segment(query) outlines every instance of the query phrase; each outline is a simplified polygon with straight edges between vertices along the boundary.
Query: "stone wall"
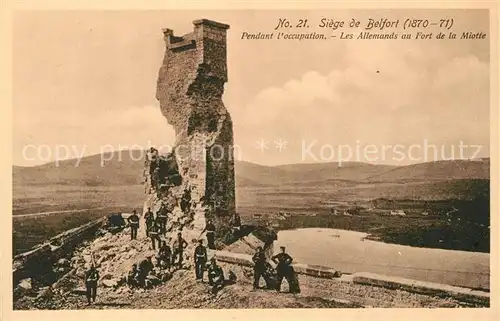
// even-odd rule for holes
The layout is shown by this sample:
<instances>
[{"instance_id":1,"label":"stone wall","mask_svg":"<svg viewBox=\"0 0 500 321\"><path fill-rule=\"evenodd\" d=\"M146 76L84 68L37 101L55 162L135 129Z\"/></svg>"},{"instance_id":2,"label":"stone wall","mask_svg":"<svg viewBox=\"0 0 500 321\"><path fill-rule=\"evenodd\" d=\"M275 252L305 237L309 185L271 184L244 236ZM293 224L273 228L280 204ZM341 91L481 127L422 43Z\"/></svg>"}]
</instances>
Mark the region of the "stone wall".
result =
<instances>
[{"instance_id":1,"label":"stone wall","mask_svg":"<svg viewBox=\"0 0 500 321\"><path fill-rule=\"evenodd\" d=\"M298 263L292 263L295 273L325 279L335 279L340 282L365 285L369 286L401 290L409 292L445 298L449 297L463 302L467 302L477 304L481 306L490 306L490 294L487 292L460 287L396 277L363 272L342 275L342 273L332 268L328 267ZM216 251L210 255L216 256L218 261L230 264L249 267L253 267L252 256L244 253L236 253L225 251Z\"/></svg>"},{"instance_id":2,"label":"stone wall","mask_svg":"<svg viewBox=\"0 0 500 321\"><path fill-rule=\"evenodd\" d=\"M207 217L212 219L216 226L218 243L222 244L230 232L230 219L235 213L235 191L232 120L222 101L222 96L227 78L226 45L226 33L229 26L209 20L195 20L193 32L180 37L174 35L172 30L168 29L163 30L166 47L163 62L158 75L156 97L160 104L161 113L175 130L176 138L173 150L166 156L153 149L149 153L145 164L146 200L144 208L151 207L154 212L160 209L162 203L166 204L169 214L167 228L171 233L187 228L199 233L205 226Z\"/></svg>"},{"instance_id":3,"label":"stone wall","mask_svg":"<svg viewBox=\"0 0 500 321\"><path fill-rule=\"evenodd\" d=\"M38 246L27 252L16 255L13 261L13 285L16 286L22 278L42 278L44 274L52 272L54 263L67 255L72 253L74 249L84 241L89 240L94 238L96 233L104 224L106 218L102 218L64 232L50 239L46 242Z\"/></svg>"}]
</instances>

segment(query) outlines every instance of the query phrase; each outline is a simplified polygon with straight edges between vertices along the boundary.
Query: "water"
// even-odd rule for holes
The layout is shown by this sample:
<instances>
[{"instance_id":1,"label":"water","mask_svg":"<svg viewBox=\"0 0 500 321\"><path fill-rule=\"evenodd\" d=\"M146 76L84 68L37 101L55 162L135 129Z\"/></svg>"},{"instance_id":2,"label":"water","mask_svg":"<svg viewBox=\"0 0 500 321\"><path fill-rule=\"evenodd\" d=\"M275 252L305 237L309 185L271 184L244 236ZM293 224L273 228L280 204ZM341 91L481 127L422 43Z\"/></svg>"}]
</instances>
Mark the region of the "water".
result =
<instances>
[{"instance_id":1,"label":"water","mask_svg":"<svg viewBox=\"0 0 500 321\"><path fill-rule=\"evenodd\" d=\"M489 289L490 254L482 253L411 247L362 239L368 235L366 233L343 230L320 228L308 228L303 229L282 231L278 232L278 239L275 246L276 251L282 245L287 246L287 252L298 262L332 267L344 273L368 272L396 276L425 281L475 288Z\"/></svg>"}]
</instances>

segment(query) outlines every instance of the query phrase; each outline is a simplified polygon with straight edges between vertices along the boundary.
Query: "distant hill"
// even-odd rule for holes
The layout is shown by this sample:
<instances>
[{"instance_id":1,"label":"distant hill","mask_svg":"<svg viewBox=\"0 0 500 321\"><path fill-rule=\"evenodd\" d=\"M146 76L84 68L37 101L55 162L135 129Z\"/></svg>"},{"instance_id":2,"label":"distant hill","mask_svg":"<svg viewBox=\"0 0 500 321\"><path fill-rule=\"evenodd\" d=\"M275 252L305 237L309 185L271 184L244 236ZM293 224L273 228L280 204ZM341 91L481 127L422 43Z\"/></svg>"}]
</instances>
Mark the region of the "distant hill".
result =
<instances>
[{"instance_id":1,"label":"distant hill","mask_svg":"<svg viewBox=\"0 0 500 321\"><path fill-rule=\"evenodd\" d=\"M489 180L489 158L481 161L469 161L463 160L434 162L403 166L377 165L357 162L341 163L294 164L275 166L266 166L243 161L235 161L236 184L238 188L253 187L276 186L315 187L344 187L369 183L399 183L412 182L457 180L461 181L460 190L472 184L467 185L466 181L470 179L477 180ZM142 175L144 160L141 156L141 150L109 153L88 156L81 159L78 165L76 159L68 160L31 167L13 166L13 187L27 185L55 185L92 186L116 186L140 184L143 179ZM104 162L102 167L101 160L110 159ZM456 183L447 185L456 186ZM447 186L442 184L436 186Z\"/></svg>"},{"instance_id":2,"label":"distant hill","mask_svg":"<svg viewBox=\"0 0 500 321\"><path fill-rule=\"evenodd\" d=\"M132 151L131 155L128 151L124 151L121 158L119 152L110 153L100 154L88 156L81 159L80 163L75 159L61 161L57 164L54 162L38 166L30 167L13 166L13 185L48 185L52 184L65 185L88 186L100 186L129 185L140 184L143 180L142 175L144 159L134 160L140 156L140 151ZM111 159L102 163L105 166L101 166L101 160L102 160Z\"/></svg>"},{"instance_id":3,"label":"distant hill","mask_svg":"<svg viewBox=\"0 0 500 321\"><path fill-rule=\"evenodd\" d=\"M385 172L372 175L366 178L370 181L377 182L389 182L405 180L411 181L418 180L441 180L464 179L490 179L490 161L488 157L484 159L471 161L472 160L460 160L440 161L423 163L399 167L394 168Z\"/></svg>"}]
</instances>

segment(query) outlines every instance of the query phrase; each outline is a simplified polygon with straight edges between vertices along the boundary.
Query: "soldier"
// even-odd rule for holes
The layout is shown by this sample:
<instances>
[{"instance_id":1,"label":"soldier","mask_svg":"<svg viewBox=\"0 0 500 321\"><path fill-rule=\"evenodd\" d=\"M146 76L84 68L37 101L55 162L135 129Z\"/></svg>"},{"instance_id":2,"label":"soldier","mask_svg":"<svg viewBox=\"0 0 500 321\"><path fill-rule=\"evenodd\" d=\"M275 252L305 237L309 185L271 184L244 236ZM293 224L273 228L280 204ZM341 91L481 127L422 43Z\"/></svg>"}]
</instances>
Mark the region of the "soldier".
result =
<instances>
[{"instance_id":1,"label":"soldier","mask_svg":"<svg viewBox=\"0 0 500 321\"><path fill-rule=\"evenodd\" d=\"M158 253L157 259L158 261L158 265L162 266L170 271L171 266L171 262L172 252L170 247L167 243L166 241L163 241Z\"/></svg>"},{"instance_id":2,"label":"soldier","mask_svg":"<svg viewBox=\"0 0 500 321\"><path fill-rule=\"evenodd\" d=\"M190 190L186 189L184 192L183 196L181 198L180 204L181 210L185 213L189 212L190 211L191 203L191 194Z\"/></svg>"},{"instance_id":3,"label":"soldier","mask_svg":"<svg viewBox=\"0 0 500 321\"><path fill-rule=\"evenodd\" d=\"M266 264L266 257L262 247L258 247L257 250L252 259L254 263L254 276L253 289L255 290L259 288L259 282L261 277L263 276L265 280ZM267 286L267 281L266 284Z\"/></svg>"},{"instance_id":4,"label":"soldier","mask_svg":"<svg viewBox=\"0 0 500 321\"><path fill-rule=\"evenodd\" d=\"M152 212L150 207L148 207L148 211L145 213L144 217L146 225L146 236L149 237L149 231L154 221L154 216L153 212Z\"/></svg>"},{"instance_id":5,"label":"soldier","mask_svg":"<svg viewBox=\"0 0 500 321\"><path fill-rule=\"evenodd\" d=\"M291 293L295 293L299 292L297 281L294 274L295 274L291 264L293 260L291 256L286 253L284 246L280 246L281 251L282 252L272 257L273 262L277 264L276 270L277 272L277 281L276 288L277 292L281 292L281 285L283 278L287 278L286 279L289 285L289 290Z\"/></svg>"},{"instance_id":6,"label":"soldier","mask_svg":"<svg viewBox=\"0 0 500 321\"><path fill-rule=\"evenodd\" d=\"M237 213L235 213L232 218L231 221L231 225L233 234L238 235L239 231L240 233L241 225L241 219L239 214Z\"/></svg>"},{"instance_id":7,"label":"soldier","mask_svg":"<svg viewBox=\"0 0 500 321\"><path fill-rule=\"evenodd\" d=\"M127 276L127 284L131 287L135 287L139 286L139 271L137 265L138 264L133 264L132 267L131 272L130 270Z\"/></svg>"},{"instance_id":8,"label":"soldier","mask_svg":"<svg viewBox=\"0 0 500 321\"><path fill-rule=\"evenodd\" d=\"M155 250L156 250L156 243L158 243L158 247L160 247L160 244L161 240L159 235L160 233L160 226L158 222L157 221L153 221L152 225L149 232L149 235L151 239L152 243L152 249Z\"/></svg>"},{"instance_id":9,"label":"soldier","mask_svg":"<svg viewBox=\"0 0 500 321\"><path fill-rule=\"evenodd\" d=\"M154 265L152 262L152 256L149 256L139 264L139 278L138 276L140 286L145 288L146 284L146 279L150 272L154 269Z\"/></svg>"},{"instance_id":10,"label":"soldier","mask_svg":"<svg viewBox=\"0 0 500 321\"><path fill-rule=\"evenodd\" d=\"M205 247L203 245L203 241L201 238L199 241L199 245L195 248L194 255L195 270L196 280L198 280L203 281L203 277L205 266L207 262L207 251Z\"/></svg>"},{"instance_id":11,"label":"soldier","mask_svg":"<svg viewBox=\"0 0 500 321\"><path fill-rule=\"evenodd\" d=\"M211 257L210 264L208 268L208 275L209 283L212 287L211 292L213 293L211 294L216 294L224 285L225 279L224 274L222 269L217 263L215 257Z\"/></svg>"},{"instance_id":12,"label":"soldier","mask_svg":"<svg viewBox=\"0 0 500 321\"><path fill-rule=\"evenodd\" d=\"M156 219L159 224L160 228L160 229L159 233L163 233L162 234L166 232L167 212L167 211L165 206L163 202L160 208L156 214Z\"/></svg>"},{"instance_id":13,"label":"soldier","mask_svg":"<svg viewBox=\"0 0 500 321\"><path fill-rule=\"evenodd\" d=\"M86 289L86 296L88 301L88 305L90 305L92 299L92 302L95 302L97 291L97 285L99 278L99 273L95 267L93 263L92 263L89 270L86 273L85 279Z\"/></svg>"},{"instance_id":14,"label":"soldier","mask_svg":"<svg viewBox=\"0 0 500 321\"><path fill-rule=\"evenodd\" d=\"M215 242L214 244L215 238L215 226L212 222L211 220L208 220L205 227L204 231L206 231L207 243L208 248L211 249L215 249Z\"/></svg>"},{"instance_id":15,"label":"soldier","mask_svg":"<svg viewBox=\"0 0 500 321\"><path fill-rule=\"evenodd\" d=\"M145 283L144 287L147 289L150 289L156 285L161 283L161 280L155 272L156 271L152 270L148 272L148 274L145 279Z\"/></svg>"},{"instance_id":16,"label":"soldier","mask_svg":"<svg viewBox=\"0 0 500 321\"><path fill-rule=\"evenodd\" d=\"M177 256L178 258L178 269L182 269L183 255L184 250L188 245L188 243L182 238L182 234L180 231L177 235L177 239L174 241L173 248L172 264L175 264L176 260Z\"/></svg>"},{"instance_id":17,"label":"soldier","mask_svg":"<svg viewBox=\"0 0 500 321\"><path fill-rule=\"evenodd\" d=\"M131 240L137 239L137 231L139 227L139 217L136 212L136 210L133 210L133 214L132 215L128 217L128 222L131 228Z\"/></svg>"}]
</instances>

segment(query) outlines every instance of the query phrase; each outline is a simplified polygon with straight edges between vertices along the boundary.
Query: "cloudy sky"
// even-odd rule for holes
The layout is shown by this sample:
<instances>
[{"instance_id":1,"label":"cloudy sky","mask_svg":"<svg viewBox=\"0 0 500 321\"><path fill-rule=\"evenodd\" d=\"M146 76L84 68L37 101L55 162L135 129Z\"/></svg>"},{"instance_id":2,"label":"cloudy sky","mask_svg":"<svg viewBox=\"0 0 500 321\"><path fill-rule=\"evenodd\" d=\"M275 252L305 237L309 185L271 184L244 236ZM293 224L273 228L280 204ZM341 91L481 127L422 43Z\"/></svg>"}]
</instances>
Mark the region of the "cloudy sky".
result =
<instances>
[{"instance_id":1,"label":"cloudy sky","mask_svg":"<svg viewBox=\"0 0 500 321\"><path fill-rule=\"evenodd\" d=\"M73 155L66 155L60 147L59 159L80 154L89 155L112 149L141 148L173 143L174 133L160 113L155 96L157 74L164 54L164 45L161 28L169 27L178 36L192 31L192 21L202 17L230 24L228 35L228 61L229 81L226 85L223 99L233 118L235 139L241 159L268 165L302 162L328 161L338 157L339 145L350 146L351 161L367 145L375 146L377 155L368 160L362 151L360 161L379 163L406 164L419 161L425 148L412 149L412 157L393 158L394 145L406 151L413 145L436 145L438 158L450 157L454 148L456 158L460 143L483 146L477 156L489 156L489 37L485 40L332 40L312 41L240 40L242 32L271 32L281 16L294 20L306 18L314 25L323 17L348 20L354 16L362 21L372 18L402 19L409 15L429 18L454 17L454 32L473 31L489 32L488 11L339 11L147 11L113 11L19 12L14 18L13 68L14 84L14 165L34 165L55 159L57 146L66 146ZM464 151L466 157L473 156L477 149L472 147ZM258 149L257 141L267 142L266 149ZM382 156L383 145L390 151Z\"/></svg>"}]
</instances>

